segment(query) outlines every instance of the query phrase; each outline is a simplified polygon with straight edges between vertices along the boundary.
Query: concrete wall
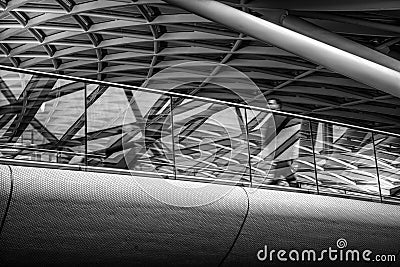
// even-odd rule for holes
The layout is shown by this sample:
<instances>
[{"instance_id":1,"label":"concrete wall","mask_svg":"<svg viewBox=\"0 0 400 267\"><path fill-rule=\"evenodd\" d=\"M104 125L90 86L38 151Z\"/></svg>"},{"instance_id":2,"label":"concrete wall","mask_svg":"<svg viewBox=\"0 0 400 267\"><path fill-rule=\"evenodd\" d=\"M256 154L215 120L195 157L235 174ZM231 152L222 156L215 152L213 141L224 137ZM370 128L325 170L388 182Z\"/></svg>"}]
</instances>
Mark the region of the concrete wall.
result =
<instances>
[{"instance_id":1,"label":"concrete wall","mask_svg":"<svg viewBox=\"0 0 400 267\"><path fill-rule=\"evenodd\" d=\"M203 185L196 183L116 175L20 167L11 166L14 185L12 198L0 241L0 265L93 265L178 266L218 266L224 258L223 266L240 265L272 265L257 260L256 253L266 245L273 249L321 249L329 246L336 247L337 238L346 238L350 247L364 248L387 254L396 253L400 247L400 206L272 190L249 190L244 188L210 184L199 190L186 187ZM6 166L1 166L0 216L3 212L10 189L10 175ZM206 199L209 204L201 205ZM238 235L244 221L243 229Z\"/></svg>"}]
</instances>

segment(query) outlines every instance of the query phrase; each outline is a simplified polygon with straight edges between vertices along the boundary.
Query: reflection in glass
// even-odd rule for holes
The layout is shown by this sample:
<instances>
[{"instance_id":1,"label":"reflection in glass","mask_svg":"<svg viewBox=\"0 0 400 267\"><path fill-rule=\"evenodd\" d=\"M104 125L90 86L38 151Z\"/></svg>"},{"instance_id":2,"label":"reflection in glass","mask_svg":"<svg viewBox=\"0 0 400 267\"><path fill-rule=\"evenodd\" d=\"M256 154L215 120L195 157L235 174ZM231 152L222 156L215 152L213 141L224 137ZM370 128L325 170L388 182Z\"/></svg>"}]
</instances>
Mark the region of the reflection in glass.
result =
<instances>
[{"instance_id":1,"label":"reflection in glass","mask_svg":"<svg viewBox=\"0 0 400 267\"><path fill-rule=\"evenodd\" d=\"M158 177L208 180L254 186L263 185L301 188L312 192L377 197L382 193L384 199L400 199L400 142L399 137L368 131L292 116L251 109L232 104L173 96L163 93L146 92L136 89L93 84L4 71L0 71L0 159L34 161L94 167L112 168L118 170L144 171Z\"/></svg>"},{"instance_id":2,"label":"reflection in glass","mask_svg":"<svg viewBox=\"0 0 400 267\"><path fill-rule=\"evenodd\" d=\"M135 122L135 119L130 108L128 96L129 92L120 88L101 86L93 86L87 85L87 133L87 147L88 153L96 155L96 157L88 156L88 166L111 167L121 166L122 169L124 165L119 162L123 159L121 146L118 146L124 124L129 124Z\"/></svg>"},{"instance_id":3,"label":"reflection in glass","mask_svg":"<svg viewBox=\"0 0 400 267\"><path fill-rule=\"evenodd\" d=\"M178 175L187 175L212 179L228 180L237 182L241 180L250 181L250 177L245 175L248 164L248 159L244 113L242 109L220 104L210 103L188 99L173 98L174 130L175 154Z\"/></svg>"},{"instance_id":4,"label":"reflection in glass","mask_svg":"<svg viewBox=\"0 0 400 267\"><path fill-rule=\"evenodd\" d=\"M250 147L250 151L253 182L270 185L274 185L296 187L300 187L314 190L316 185L310 132L309 129L309 121L271 113L248 111L248 120Z\"/></svg>"},{"instance_id":5,"label":"reflection in glass","mask_svg":"<svg viewBox=\"0 0 400 267\"><path fill-rule=\"evenodd\" d=\"M73 139L84 137L84 133L80 132L77 125L83 127L86 121L81 117L84 112L84 84L65 80L1 71L1 101L0 136L0 152L2 157L14 159L53 162L73 164L84 164L84 144Z\"/></svg>"},{"instance_id":6,"label":"reflection in glass","mask_svg":"<svg viewBox=\"0 0 400 267\"><path fill-rule=\"evenodd\" d=\"M174 177L173 155L172 148L172 135L170 109L170 98L169 96L139 91L135 91L129 94L129 107L125 113L123 124L123 130L120 139L112 146L107 149L110 159L116 159L116 167L121 168L126 168L130 170L144 171L166 175L169 177Z\"/></svg>"},{"instance_id":7,"label":"reflection in glass","mask_svg":"<svg viewBox=\"0 0 400 267\"><path fill-rule=\"evenodd\" d=\"M376 169L373 147L372 137L371 133L346 127L334 125L326 123L313 123L314 146L318 178L321 192L341 193L357 195L358 194L364 194L379 195L379 190Z\"/></svg>"},{"instance_id":8,"label":"reflection in glass","mask_svg":"<svg viewBox=\"0 0 400 267\"><path fill-rule=\"evenodd\" d=\"M400 166L400 139L397 137L393 137L381 134L374 134L375 146L376 151L380 182L383 197L391 196L389 197L400 197L400 174L399 170Z\"/></svg>"}]
</instances>

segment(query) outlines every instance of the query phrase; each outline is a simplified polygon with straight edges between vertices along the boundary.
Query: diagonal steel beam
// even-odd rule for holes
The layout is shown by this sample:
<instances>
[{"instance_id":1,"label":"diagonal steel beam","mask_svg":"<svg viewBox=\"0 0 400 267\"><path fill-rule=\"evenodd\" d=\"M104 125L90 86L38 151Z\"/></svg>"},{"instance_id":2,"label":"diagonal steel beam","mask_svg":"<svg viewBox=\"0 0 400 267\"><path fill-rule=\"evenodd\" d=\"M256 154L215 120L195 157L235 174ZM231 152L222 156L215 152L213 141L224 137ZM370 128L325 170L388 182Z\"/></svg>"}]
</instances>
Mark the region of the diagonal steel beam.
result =
<instances>
[{"instance_id":1,"label":"diagonal steel beam","mask_svg":"<svg viewBox=\"0 0 400 267\"><path fill-rule=\"evenodd\" d=\"M164 2L174 5L223 25L227 27L253 37L259 40L281 48L350 78L377 89L395 96L400 97L400 73L392 69L322 42L267 21L224 4L213 0L164 0Z\"/></svg>"},{"instance_id":2,"label":"diagonal steel beam","mask_svg":"<svg viewBox=\"0 0 400 267\"><path fill-rule=\"evenodd\" d=\"M36 78L35 76L36 80L30 82L22 94L23 101L22 104L22 111L18 114L2 137L9 142L16 142L26 129L29 124L31 123L40 107L46 100L47 96L53 87L57 80L55 79L50 79Z\"/></svg>"},{"instance_id":3,"label":"diagonal steel beam","mask_svg":"<svg viewBox=\"0 0 400 267\"><path fill-rule=\"evenodd\" d=\"M82 114L70 127L64 134L60 139L54 146L58 148L63 146L72 139L75 134L78 133L81 128L84 127L86 121L85 114ZM88 108L93 104L105 93L108 88L108 86L99 86L97 89L92 92L89 96L85 96L85 101L87 101L87 108Z\"/></svg>"},{"instance_id":4,"label":"diagonal steel beam","mask_svg":"<svg viewBox=\"0 0 400 267\"><path fill-rule=\"evenodd\" d=\"M34 128L36 130L49 141L58 141L57 137L46 128L39 120L34 117L31 122L31 124ZM11 90L4 82L0 77L0 88L2 88L1 92L6 98L10 103L15 103L17 100L15 96ZM0 120L0 129L4 127L7 123L9 121L13 118L15 114L5 114Z\"/></svg>"}]
</instances>

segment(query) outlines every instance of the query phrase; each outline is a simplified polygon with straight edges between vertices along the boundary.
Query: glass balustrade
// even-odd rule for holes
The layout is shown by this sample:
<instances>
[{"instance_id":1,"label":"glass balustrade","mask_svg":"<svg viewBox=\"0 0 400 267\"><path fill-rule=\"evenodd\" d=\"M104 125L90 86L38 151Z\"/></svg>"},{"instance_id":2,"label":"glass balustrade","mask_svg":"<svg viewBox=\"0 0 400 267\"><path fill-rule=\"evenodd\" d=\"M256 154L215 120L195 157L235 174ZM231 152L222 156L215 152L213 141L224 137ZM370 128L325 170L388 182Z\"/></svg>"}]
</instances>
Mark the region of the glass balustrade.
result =
<instances>
[{"instance_id":1,"label":"glass balustrade","mask_svg":"<svg viewBox=\"0 0 400 267\"><path fill-rule=\"evenodd\" d=\"M379 196L379 188L373 146L372 133L328 123L312 122L312 131L314 142L314 146L315 162L318 176L319 188L320 192L342 193L346 194Z\"/></svg>"},{"instance_id":2,"label":"glass balustrade","mask_svg":"<svg viewBox=\"0 0 400 267\"><path fill-rule=\"evenodd\" d=\"M178 175L201 177L209 179L228 180L238 182L242 180L250 182L250 176L245 174L248 167L248 151L246 137L246 129L243 109L223 104L205 102L192 99L184 99L173 97L172 107L173 117L173 132L175 152L176 169Z\"/></svg>"},{"instance_id":3,"label":"glass balustrade","mask_svg":"<svg viewBox=\"0 0 400 267\"><path fill-rule=\"evenodd\" d=\"M133 87L44 74L39 75L0 70L0 162L38 162L56 164L61 168L68 165L96 168L145 172L162 178L227 182L241 186L262 187L282 187L322 194L341 195L386 200L400 200L400 136L343 124L221 101Z\"/></svg>"},{"instance_id":4,"label":"glass balustrade","mask_svg":"<svg viewBox=\"0 0 400 267\"><path fill-rule=\"evenodd\" d=\"M374 138L374 146L376 153L376 161L378 170L381 193L383 198L399 198L400 196L400 137L391 136L382 134L373 134Z\"/></svg>"}]
</instances>

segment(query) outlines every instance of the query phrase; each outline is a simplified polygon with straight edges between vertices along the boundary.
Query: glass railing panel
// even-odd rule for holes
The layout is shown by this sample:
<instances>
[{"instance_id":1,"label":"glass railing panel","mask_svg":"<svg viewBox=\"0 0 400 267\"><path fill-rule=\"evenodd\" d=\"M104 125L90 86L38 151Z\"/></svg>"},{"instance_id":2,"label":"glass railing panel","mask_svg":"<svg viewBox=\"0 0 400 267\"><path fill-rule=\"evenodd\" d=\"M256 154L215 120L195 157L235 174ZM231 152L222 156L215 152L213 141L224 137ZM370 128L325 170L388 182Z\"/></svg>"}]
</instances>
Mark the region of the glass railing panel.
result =
<instances>
[{"instance_id":1,"label":"glass railing panel","mask_svg":"<svg viewBox=\"0 0 400 267\"><path fill-rule=\"evenodd\" d=\"M182 176L191 176L209 180L238 181L267 185L288 186L328 193L378 197L381 190L383 198L400 199L400 178L398 173L400 158L399 137L375 133L373 137L370 131L356 127L320 122L311 118L304 120L301 116L253 110L233 104L174 96L164 92L151 93L127 86L111 86L101 82L91 84L69 79L56 79L44 74L40 76L0 70L0 159L64 164L68 166L83 165L149 172L170 178ZM379 187L377 173L379 173L381 189Z\"/></svg>"},{"instance_id":2,"label":"glass railing panel","mask_svg":"<svg viewBox=\"0 0 400 267\"><path fill-rule=\"evenodd\" d=\"M250 177L245 173L248 166L248 159L245 122L245 113L242 108L237 108L222 104L207 103L202 101L173 97L173 110L175 154L177 175L185 175L210 179L225 180L231 182L250 181Z\"/></svg>"},{"instance_id":3,"label":"glass railing panel","mask_svg":"<svg viewBox=\"0 0 400 267\"><path fill-rule=\"evenodd\" d=\"M159 174L165 177L174 178L174 169L172 139L170 97L165 95L151 93L140 91L130 91L125 93L127 96L128 104L123 104L124 114L111 128L106 130L115 137L111 138L109 143L104 146L103 153L105 157L103 163L105 167L119 168L131 170L151 172L155 175ZM121 103L127 102L121 97ZM121 125L121 129L116 129Z\"/></svg>"},{"instance_id":4,"label":"glass railing panel","mask_svg":"<svg viewBox=\"0 0 400 267\"><path fill-rule=\"evenodd\" d=\"M308 121L287 116L248 110L248 116L249 138L251 161L252 177L255 184L259 183L269 185L300 187L311 190L316 190L315 172L314 169L311 138Z\"/></svg>"},{"instance_id":5,"label":"glass railing panel","mask_svg":"<svg viewBox=\"0 0 400 267\"><path fill-rule=\"evenodd\" d=\"M48 97L36 114L35 117L43 126L48 132L43 144L39 145L40 148L52 150L56 150L60 152L56 158L57 163L76 165L85 165L85 126L86 122L85 113L85 84L80 82L76 82L58 79L55 83Z\"/></svg>"},{"instance_id":6,"label":"glass railing panel","mask_svg":"<svg viewBox=\"0 0 400 267\"><path fill-rule=\"evenodd\" d=\"M252 181L255 185L264 183L269 184L271 176L270 172L272 168L274 156L273 153L276 148L276 138L275 140L276 133L274 117L272 113L267 113L255 110L247 109L246 113L248 131L249 147L250 163L252 175Z\"/></svg>"},{"instance_id":7,"label":"glass railing panel","mask_svg":"<svg viewBox=\"0 0 400 267\"><path fill-rule=\"evenodd\" d=\"M400 138L381 134L374 134L375 146L377 157L378 166L380 182L383 197L392 197L400 200Z\"/></svg>"},{"instance_id":8,"label":"glass railing panel","mask_svg":"<svg viewBox=\"0 0 400 267\"><path fill-rule=\"evenodd\" d=\"M121 88L87 84L86 88L87 124L87 152L97 156L88 156L87 162L88 166L103 167L117 167L124 168L123 159L123 150L120 144L123 132L130 125L136 123L136 119L130 107L130 102L132 98L132 94L131 90L125 90Z\"/></svg>"},{"instance_id":9,"label":"glass railing panel","mask_svg":"<svg viewBox=\"0 0 400 267\"><path fill-rule=\"evenodd\" d=\"M85 109L84 98L84 83L33 75L29 75L5 71L0 71L1 81L1 98L0 141L2 158L49 162L58 162L70 164L84 164L84 146L79 142L75 142L74 138L84 138L84 133L76 129L76 122L80 120ZM57 157L57 151L65 153L63 157ZM85 124L84 118L80 123Z\"/></svg>"},{"instance_id":10,"label":"glass railing panel","mask_svg":"<svg viewBox=\"0 0 400 267\"><path fill-rule=\"evenodd\" d=\"M379 197L379 189L376 168L372 137L372 133L347 127L339 126L326 123L318 123L314 122L312 128L315 142L314 146L317 170L317 174L320 192L324 192L338 194L345 194L365 196Z\"/></svg>"},{"instance_id":11,"label":"glass railing panel","mask_svg":"<svg viewBox=\"0 0 400 267\"><path fill-rule=\"evenodd\" d=\"M292 183L297 187L309 190L310 191L317 191L317 183L315 166L313 150L313 140L311 134L311 124L309 120L293 118L290 117L290 123L294 124L290 127L296 128L296 134L292 141L291 148L287 150L285 157L292 161L291 170L295 179Z\"/></svg>"}]
</instances>

